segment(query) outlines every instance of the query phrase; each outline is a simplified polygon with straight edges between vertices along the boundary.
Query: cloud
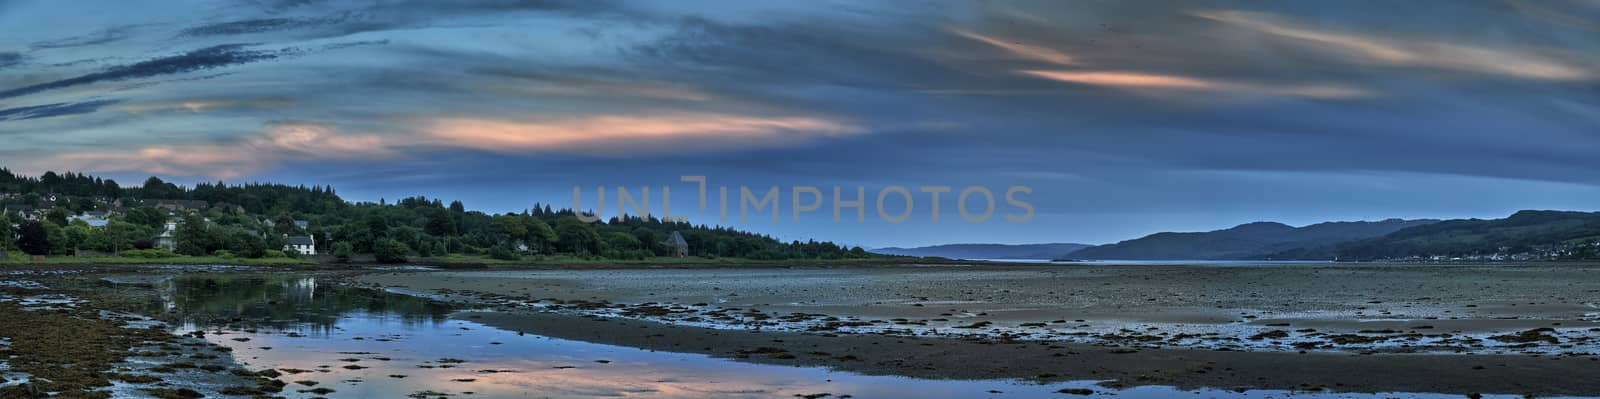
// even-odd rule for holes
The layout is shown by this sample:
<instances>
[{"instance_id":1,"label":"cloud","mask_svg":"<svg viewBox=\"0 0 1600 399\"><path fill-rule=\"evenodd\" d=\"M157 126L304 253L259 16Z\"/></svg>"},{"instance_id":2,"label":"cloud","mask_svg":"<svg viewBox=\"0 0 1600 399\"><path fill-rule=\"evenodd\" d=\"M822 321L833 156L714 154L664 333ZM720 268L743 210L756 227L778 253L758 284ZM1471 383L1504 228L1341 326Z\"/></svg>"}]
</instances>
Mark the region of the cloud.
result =
<instances>
[{"instance_id":1,"label":"cloud","mask_svg":"<svg viewBox=\"0 0 1600 399\"><path fill-rule=\"evenodd\" d=\"M258 133L221 143L164 144L126 150L69 152L35 162L36 169L68 169L101 172L142 172L228 179L253 175L287 161L334 161L394 159L450 148L476 150L510 154L545 151L593 155L682 153L731 148L766 148L824 138L864 133L864 128L829 118L797 116L768 117L727 114L681 112L645 115L606 115L528 120L507 120L476 118L438 118L420 124L415 130L395 129L382 134L345 132L330 124L307 122L269 122Z\"/></svg>"},{"instance_id":2,"label":"cloud","mask_svg":"<svg viewBox=\"0 0 1600 399\"><path fill-rule=\"evenodd\" d=\"M250 34L297 29L307 27L336 24L344 21L346 18L263 18L232 21L191 27L182 31L180 35L193 37L208 36L220 36Z\"/></svg>"},{"instance_id":3,"label":"cloud","mask_svg":"<svg viewBox=\"0 0 1600 399\"><path fill-rule=\"evenodd\" d=\"M766 117L705 113L675 113L659 115L610 115L518 121L489 119L447 118L436 120L426 130L426 134L437 140L437 144L500 152L513 152L547 150L575 150L605 153L634 150L666 151L711 148L731 144L771 145L815 138L847 135L863 132L862 128L845 122L815 117Z\"/></svg>"},{"instance_id":4,"label":"cloud","mask_svg":"<svg viewBox=\"0 0 1600 399\"><path fill-rule=\"evenodd\" d=\"M1252 83L1133 72L1122 72L1038 70L1019 70L1019 74L1052 80L1071 83L1131 90L1149 89L1202 90L1248 94L1290 96L1324 99L1346 99L1364 97L1370 94L1365 90L1335 85L1285 85Z\"/></svg>"},{"instance_id":5,"label":"cloud","mask_svg":"<svg viewBox=\"0 0 1600 399\"><path fill-rule=\"evenodd\" d=\"M260 134L227 143L164 144L126 150L73 152L64 153L33 162L33 169L44 170L70 169L100 172L139 172L229 179L254 175L266 169L290 160L334 160L383 159L400 155L394 144L380 135L341 133L331 125L302 122L274 122L266 124Z\"/></svg>"},{"instance_id":6,"label":"cloud","mask_svg":"<svg viewBox=\"0 0 1600 399\"><path fill-rule=\"evenodd\" d=\"M360 158L387 158L399 155L392 142L383 136L374 134L345 134L326 124L300 122L279 122L268 124L265 135L252 138L247 141L248 146L257 151L283 154L291 157L305 159Z\"/></svg>"},{"instance_id":7,"label":"cloud","mask_svg":"<svg viewBox=\"0 0 1600 399\"><path fill-rule=\"evenodd\" d=\"M15 52L0 52L0 70L10 68L21 64L25 58L22 54Z\"/></svg>"},{"instance_id":8,"label":"cloud","mask_svg":"<svg viewBox=\"0 0 1600 399\"><path fill-rule=\"evenodd\" d=\"M75 103L56 103L33 106L28 106L5 109L0 109L0 121L8 121L34 119L61 116L92 113L105 106L119 103L121 100L97 100Z\"/></svg>"},{"instance_id":9,"label":"cloud","mask_svg":"<svg viewBox=\"0 0 1600 399\"><path fill-rule=\"evenodd\" d=\"M269 98L265 99L192 99L177 101L170 101L135 103L120 105L117 109L133 113L141 113L159 111L179 110L194 113L198 113L221 109L239 108L262 109L283 107L292 105L296 102L283 98Z\"/></svg>"},{"instance_id":10,"label":"cloud","mask_svg":"<svg viewBox=\"0 0 1600 399\"><path fill-rule=\"evenodd\" d=\"M815 84L867 89L900 88L961 76L947 66L929 62L918 54L937 28L908 22L893 26L897 35L886 35L883 31L891 21L876 21L870 24L846 20L781 20L773 23L739 24L699 17L685 17L672 24L669 32L656 39L622 48L622 55L654 75L698 80L709 85L735 85L739 82L760 82L759 86L782 86ZM814 29L824 24L830 29Z\"/></svg>"},{"instance_id":11,"label":"cloud","mask_svg":"<svg viewBox=\"0 0 1600 399\"><path fill-rule=\"evenodd\" d=\"M1148 94L1166 94L1174 92L1198 92L1203 91L1255 95L1301 97L1323 99L1345 99L1369 96L1366 90L1337 85L1315 84L1292 84L1266 83L1193 77L1173 74L1161 74L1124 70L1115 66L1091 65L1054 49L996 37L953 27L950 32L1006 51L1027 60L1077 68L1070 70L1021 68L1012 70L1013 74L1069 83L1113 88ZM966 93L961 91L937 91L945 93Z\"/></svg>"},{"instance_id":12,"label":"cloud","mask_svg":"<svg viewBox=\"0 0 1600 399\"><path fill-rule=\"evenodd\" d=\"M1441 69L1531 79L1576 81L1595 79L1596 71L1580 63L1531 51L1520 51L1429 40L1394 38L1372 34L1346 33L1300 26L1269 14L1239 11L1205 11L1192 13L1196 16L1279 37L1322 45L1326 49L1340 51L1374 64Z\"/></svg>"},{"instance_id":13,"label":"cloud","mask_svg":"<svg viewBox=\"0 0 1600 399\"><path fill-rule=\"evenodd\" d=\"M133 32L140 25L125 25L106 28L90 34L58 39L33 42L29 47L36 50L43 49L54 49L102 45L124 40L132 36Z\"/></svg>"},{"instance_id":14,"label":"cloud","mask_svg":"<svg viewBox=\"0 0 1600 399\"><path fill-rule=\"evenodd\" d=\"M491 77L516 79L516 82L508 82L503 79L496 79L488 85L488 89L510 94L543 97L586 97L615 99L624 98L635 98L699 102L717 99L717 95L683 84L622 78L602 77L591 77L573 74L562 74L500 69L486 69L483 74Z\"/></svg>"},{"instance_id":15,"label":"cloud","mask_svg":"<svg viewBox=\"0 0 1600 399\"><path fill-rule=\"evenodd\" d=\"M985 43L995 47L1001 48L1021 57L1038 61L1068 66L1077 64L1072 57L1055 50L1014 41L1010 41L961 29L951 29L958 35Z\"/></svg>"},{"instance_id":16,"label":"cloud","mask_svg":"<svg viewBox=\"0 0 1600 399\"><path fill-rule=\"evenodd\" d=\"M116 81L198 71L267 60L279 57L280 52L245 49L243 44L230 44L203 48L178 55L158 58L131 64L109 67L99 72L17 88L0 92L0 99L16 97L45 91L106 81Z\"/></svg>"}]
</instances>

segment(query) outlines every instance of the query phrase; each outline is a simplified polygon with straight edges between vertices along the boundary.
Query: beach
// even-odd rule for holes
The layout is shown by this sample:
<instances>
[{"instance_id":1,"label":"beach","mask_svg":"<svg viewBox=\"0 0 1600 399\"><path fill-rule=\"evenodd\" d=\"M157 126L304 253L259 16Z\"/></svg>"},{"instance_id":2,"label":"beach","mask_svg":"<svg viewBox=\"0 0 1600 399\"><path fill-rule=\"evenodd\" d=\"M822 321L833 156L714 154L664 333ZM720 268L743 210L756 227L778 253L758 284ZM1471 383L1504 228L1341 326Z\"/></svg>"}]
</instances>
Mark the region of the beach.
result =
<instances>
[{"instance_id":1,"label":"beach","mask_svg":"<svg viewBox=\"0 0 1600 399\"><path fill-rule=\"evenodd\" d=\"M1235 389L1326 389L1361 392L1478 392L1595 395L1600 386L1594 347L1600 331L1596 318L1600 268L1581 264L1481 265L1352 264L1261 266L1206 266L910 265L880 267L692 268L404 272L367 274L354 278L356 284L484 306L468 316L494 326L548 336L662 350L694 352L758 362L828 366L861 373L968 379L1105 380L1108 386L1162 385Z\"/></svg>"},{"instance_id":2,"label":"beach","mask_svg":"<svg viewBox=\"0 0 1600 399\"><path fill-rule=\"evenodd\" d=\"M0 344L10 354L0 392L31 392L41 386L83 391L81 397L167 397L183 390L208 397L522 397L583 398L625 396L668 398L850 397L1000 398L1107 393L1132 398L1198 395L1209 397L1445 398L1449 397L1600 396L1600 356L1596 356L1596 265L1570 263L1492 264L1074 265L958 263L830 264L497 267L463 270L420 265L300 268L261 266L118 266L42 267L10 271L0 286L0 308L8 318L56 321ZM144 343L125 352L98 347L106 373L82 373L68 386L34 378L75 362L49 346L52 335L105 344Z\"/></svg>"}]
</instances>

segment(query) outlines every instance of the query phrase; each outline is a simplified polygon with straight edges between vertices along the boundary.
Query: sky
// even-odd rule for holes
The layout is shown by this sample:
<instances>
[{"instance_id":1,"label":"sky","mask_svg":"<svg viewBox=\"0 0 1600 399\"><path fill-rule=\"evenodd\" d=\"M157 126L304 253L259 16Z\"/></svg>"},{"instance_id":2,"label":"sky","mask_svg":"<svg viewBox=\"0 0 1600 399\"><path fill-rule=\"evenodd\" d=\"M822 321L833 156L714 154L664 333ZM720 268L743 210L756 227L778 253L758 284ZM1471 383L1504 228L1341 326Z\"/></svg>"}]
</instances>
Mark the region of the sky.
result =
<instances>
[{"instance_id":1,"label":"sky","mask_svg":"<svg viewBox=\"0 0 1600 399\"><path fill-rule=\"evenodd\" d=\"M493 212L522 211L536 202L572 207L575 185L590 211L599 187L607 187L607 217L615 213L618 186L636 196L651 186L653 215L671 189L670 213L696 222L752 229L784 239L821 239L871 247L964 243L1114 242L1160 231L1205 231L1260 220L1301 225L1331 220L1502 217L1520 209L1600 210L1600 0L1416 1L851 1L270 0L81 2L0 0L0 165L25 174L70 170L112 177L131 185L153 174L181 182L214 181L333 185L347 200L378 201L417 195L461 200L470 208ZM956 210L956 196L970 186L992 191L997 209L983 222L966 221ZM737 217L740 186L759 196L776 186L780 216ZM833 186L849 201L862 188L865 222L846 207L837 223L832 214ZM809 192L795 202L794 187L817 187L820 209L793 218L794 204L813 205ZM699 210L698 185L682 176L704 176L711 202ZM717 188L730 188L730 218L720 218ZM927 188L946 187L937 222ZM979 215L986 201L974 193L966 208Z\"/></svg>"}]
</instances>

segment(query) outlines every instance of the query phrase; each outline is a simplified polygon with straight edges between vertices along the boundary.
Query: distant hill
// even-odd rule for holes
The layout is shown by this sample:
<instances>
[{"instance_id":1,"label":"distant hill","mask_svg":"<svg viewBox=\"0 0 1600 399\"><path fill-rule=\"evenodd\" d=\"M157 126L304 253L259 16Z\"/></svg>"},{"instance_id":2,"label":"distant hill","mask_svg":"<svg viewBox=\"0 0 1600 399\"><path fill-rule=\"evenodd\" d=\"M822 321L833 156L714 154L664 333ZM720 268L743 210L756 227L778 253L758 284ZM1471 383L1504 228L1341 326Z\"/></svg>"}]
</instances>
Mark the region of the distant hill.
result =
<instances>
[{"instance_id":1,"label":"distant hill","mask_svg":"<svg viewBox=\"0 0 1600 399\"><path fill-rule=\"evenodd\" d=\"M1332 222L1319 223L1298 228L1277 222L1259 222L1243 224L1228 229L1205 232L1163 232L1128 241L1082 249L1071 254L1072 258L1118 260L1178 260L1259 259L1295 249L1330 247L1340 243L1383 236L1403 229L1436 223L1438 220L1413 220L1389 219L1384 221Z\"/></svg>"},{"instance_id":2,"label":"distant hill","mask_svg":"<svg viewBox=\"0 0 1600 399\"><path fill-rule=\"evenodd\" d=\"M1336 244L1289 249L1272 254L1276 258L1363 260L1437 256L1456 257L1499 254L1506 255L1536 252L1558 252L1561 246L1575 247L1567 250L1585 251L1583 247L1570 244L1591 242L1600 239L1600 212L1543 211L1523 210L1502 219L1460 219L1404 228L1387 235ZM1534 258L1589 258L1595 254L1572 253L1537 253Z\"/></svg>"},{"instance_id":3,"label":"distant hill","mask_svg":"<svg viewBox=\"0 0 1600 399\"><path fill-rule=\"evenodd\" d=\"M876 249L869 251L880 254L925 257L940 257L956 259L1059 259L1091 245L1067 243L1052 243L1050 244L1021 244L1017 245L999 244L953 244L908 248L893 247Z\"/></svg>"}]
</instances>

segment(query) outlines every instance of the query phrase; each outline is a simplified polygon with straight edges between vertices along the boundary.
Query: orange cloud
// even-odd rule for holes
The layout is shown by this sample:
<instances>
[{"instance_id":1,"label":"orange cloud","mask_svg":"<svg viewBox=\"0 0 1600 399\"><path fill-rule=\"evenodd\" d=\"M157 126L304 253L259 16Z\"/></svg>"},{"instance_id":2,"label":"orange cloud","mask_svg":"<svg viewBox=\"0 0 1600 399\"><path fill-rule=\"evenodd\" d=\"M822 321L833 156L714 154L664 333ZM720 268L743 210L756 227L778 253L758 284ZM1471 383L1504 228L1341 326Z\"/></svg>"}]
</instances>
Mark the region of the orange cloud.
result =
<instances>
[{"instance_id":1,"label":"orange cloud","mask_svg":"<svg viewBox=\"0 0 1600 399\"><path fill-rule=\"evenodd\" d=\"M407 148L465 148L501 152L556 150L594 155L623 152L689 151L733 147L761 147L864 132L860 126L821 117L770 117L709 113L672 113L652 115L611 115L525 120L507 120L472 118L444 118L424 122L412 131L400 131L389 134L364 134L344 132L331 125L305 122L268 123L259 134L224 143L203 143L151 146L129 150L71 152L29 162L20 167L41 166L38 170L65 168L97 172L132 171L179 175L196 175L224 179L244 177L289 160L382 159L407 156Z\"/></svg>"},{"instance_id":2,"label":"orange cloud","mask_svg":"<svg viewBox=\"0 0 1600 399\"><path fill-rule=\"evenodd\" d=\"M1189 90L1212 90L1263 95L1275 95L1330 99L1343 99L1363 97L1370 94L1363 90L1334 85L1277 85L1202 79L1171 75L1164 75L1132 72L1021 70L1019 74L1063 82L1126 89L1166 89Z\"/></svg>"},{"instance_id":3,"label":"orange cloud","mask_svg":"<svg viewBox=\"0 0 1600 399\"><path fill-rule=\"evenodd\" d=\"M1033 70L1021 70L1021 74L1060 81L1093 85L1122 87L1151 88L1202 89L1219 89L1222 85L1212 82L1184 77L1124 72L1088 72Z\"/></svg>"},{"instance_id":4,"label":"orange cloud","mask_svg":"<svg viewBox=\"0 0 1600 399\"><path fill-rule=\"evenodd\" d=\"M1209 19L1276 36L1316 43L1361 57L1369 62L1390 65L1433 68L1546 80L1587 80L1595 77L1595 72L1582 64L1531 52L1413 39L1394 39L1372 35L1337 32L1296 26L1267 14L1236 11L1208 11L1193 13L1199 17Z\"/></svg>"},{"instance_id":5,"label":"orange cloud","mask_svg":"<svg viewBox=\"0 0 1600 399\"><path fill-rule=\"evenodd\" d=\"M233 143L203 143L176 145L156 145L129 151L97 151L65 153L38 161L43 170L67 168L90 171L140 171L160 174L197 175L223 179L230 179L248 176L285 160L319 159L385 158L400 155L394 148L398 144L377 135L351 135L338 133L333 126L309 123L276 123L267 125L262 134Z\"/></svg>"},{"instance_id":6,"label":"orange cloud","mask_svg":"<svg viewBox=\"0 0 1600 399\"><path fill-rule=\"evenodd\" d=\"M1192 91L1208 90L1258 95L1288 96L1327 99L1346 99L1368 96L1368 92L1360 89L1331 85L1275 84L1215 80L1173 75L1155 74L1105 68L1093 69L1056 50L1006 40L960 29L951 29L953 33L997 47L1027 59L1087 69L1073 70L1022 69L1013 71L1017 74L1063 82L1135 90L1148 93L1173 90Z\"/></svg>"},{"instance_id":7,"label":"orange cloud","mask_svg":"<svg viewBox=\"0 0 1600 399\"><path fill-rule=\"evenodd\" d=\"M749 143L764 141L788 141L800 139L846 135L862 132L861 128L844 122L812 117L767 117L706 113L681 113L660 115L610 115L519 121L489 119L451 118L436 120L425 130L438 144L496 151L504 151L625 147L631 142L669 143L690 147L701 145L714 145L725 140Z\"/></svg>"},{"instance_id":8,"label":"orange cloud","mask_svg":"<svg viewBox=\"0 0 1600 399\"><path fill-rule=\"evenodd\" d=\"M323 124L295 122L269 124L264 135L247 140L251 147L265 151L294 153L306 158L384 158L398 155L393 147L398 144L383 136L372 134L342 134L337 132L333 126Z\"/></svg>"},{"instance_id":9,"label":"orange cloud","mask_svg":"<svg viewBox=\"0 0 1600 399\"><path fill-rule=\"evenodd\" d=\"M961 29L951 29L952 32L964 37L982 42L1005 50L1023 58L1062 65L1075 65L1073 58L1056 50L997 38Z\"/></svg>"}]
</instances>

